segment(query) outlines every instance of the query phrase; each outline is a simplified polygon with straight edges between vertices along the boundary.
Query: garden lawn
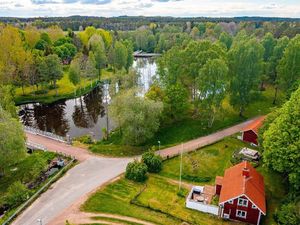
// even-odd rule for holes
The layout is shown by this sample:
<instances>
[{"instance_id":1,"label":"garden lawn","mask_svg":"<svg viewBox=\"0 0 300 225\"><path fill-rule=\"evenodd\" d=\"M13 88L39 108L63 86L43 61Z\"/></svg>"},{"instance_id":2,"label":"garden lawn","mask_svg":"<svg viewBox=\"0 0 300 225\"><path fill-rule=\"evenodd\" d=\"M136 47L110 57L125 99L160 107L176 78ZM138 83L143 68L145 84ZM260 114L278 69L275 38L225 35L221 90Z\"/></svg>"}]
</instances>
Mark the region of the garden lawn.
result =
<instances>
[{"instance_id":1,"label":"garden lawn","mask_svg":"<svg viewBox=\"0 0 300 225\"><path fill-rule=\"evenodd\" d=\"M140 225L140 223L137 223L128 221L115 218L111 218L107 217L98 216L96 217L92 217L92 219L99 220L107 222L118 223L116 224L121 223L123 225Z\"/></svg>"},{"instance_id":2,"label":"garden lawn","mask_svg":"<svg viewBox=\"0 0 300 225\"><path fill-rule=\"evenodd\" d=\"M154 145L157 150L159 140L161 149L173 146L194 139L207 135L234 125L256 116L265 115L274 110L275 108L283 103L284 99L282 92L279 92L278 105L273 105L274 88L270 86L264 91L249 105L244 113L245 117L241 118L238 113L229 103L229 98L226 98L223 103L223 110L218 115L212 127L208 128L200 119L196 119L189 117L181 121L173 123L167 126L161 127L152 139L148 141L141 146L136 146L124 145L122 142L122 138L118 131L111 134L109 140L104 141L100 141L89 148L93 151L91 152L112 156L130 156L137 155L150 148Z\"/></svg>"},{"instance_id":3,"label":"garden lawn","mask_svg":"<svg viewBox=\"0 0 300 225\"><path fill-rule=\"evenodd\" d=\"M94 194L86 201L82 207L82 210L90 212L101 212L121 215L138 218L147 221L151 221L158 224L171 224L178 225L181 223L175 219L161 213L157 212L141 207L131 204L130 201L144 188L144 184L136 183L128 180L124 178L108 185Z\"/></svg>"},{"instance_id":4,"label":"garden lawn","mask_svg":"<svg viewBox=\"0 0 300 225\"><path fill-rule=\"evenodd\" d=\"M232 222L226 222L214 216L185 208L185 198L189 190L184 188L179 194L178 190L178 186L180 162L180 157L176 157L163 162L163 169L158 175L150 174L148 179L145 184L133 182L123 178L103 188L90 197L90 199L83 205L82 210L93 212L109 213L133 217L159 224L180 224L184 221L194 224L208 225L215 224L235 224ZM248 145L232 137L230 137L211 145L203 148L194 152L187 153L183 155L183 182L199 185L214 184L215 176L219 175L223 176L225 168L232 166L231 159L234 151ZM286 194L284 181L279 175L269 171L264 167L260 166L256 169L264 176L267 201L267 215L263 220L263 224L270 224L274 223L273 217L275 210L280 205L280 200L284 198Z\"/></svg>"},{"instance_id":5,"label":"garden lawn","mask_svg":"<svg viewBox=\"0 0 300 225\"><path fill-rule=\"evenodd\" d=\"M232 166L231 160L233 152L240 148L244 145L249 146L245 144L233 137L228 137L221 141L209 146L204 147L200 150L188 153L183 154L182 165L182 179L189 182L200 184L214 184L216 175L223 176L225 169ZM171 159L164 162L163 170L160 173L160 175L173 179L178 179L180 174L180 157L176 157Z\"/></svg>"}]
</instances>

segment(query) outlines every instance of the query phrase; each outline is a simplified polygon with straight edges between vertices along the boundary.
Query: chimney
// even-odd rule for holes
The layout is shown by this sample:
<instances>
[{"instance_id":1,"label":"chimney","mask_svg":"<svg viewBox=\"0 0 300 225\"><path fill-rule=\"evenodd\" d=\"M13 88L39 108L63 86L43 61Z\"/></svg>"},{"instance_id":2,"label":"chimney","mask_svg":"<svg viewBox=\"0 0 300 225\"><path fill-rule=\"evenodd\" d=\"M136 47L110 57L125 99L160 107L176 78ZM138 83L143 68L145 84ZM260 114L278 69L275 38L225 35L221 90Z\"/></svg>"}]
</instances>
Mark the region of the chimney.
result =
<instances>
[{"instance_id":1,"label":"chimney","mask_svg":"<svg viewBox=\"0 0 300 225\"><path fill-rule=\"evenodd\" d=\"M242 175L246 178L248 178L250 176L250 172L248 168L243 168Z\"/></svg>"}]
</instances>

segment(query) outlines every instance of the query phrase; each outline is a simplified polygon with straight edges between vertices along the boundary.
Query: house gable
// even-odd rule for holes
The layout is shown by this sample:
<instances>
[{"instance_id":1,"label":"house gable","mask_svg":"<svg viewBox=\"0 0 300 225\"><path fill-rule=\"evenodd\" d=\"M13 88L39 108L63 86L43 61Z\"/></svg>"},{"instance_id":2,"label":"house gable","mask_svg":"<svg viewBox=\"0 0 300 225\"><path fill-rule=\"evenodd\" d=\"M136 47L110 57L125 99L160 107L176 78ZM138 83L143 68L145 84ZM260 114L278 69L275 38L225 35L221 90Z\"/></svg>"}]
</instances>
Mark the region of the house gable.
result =
<instances>
[{"instance_id":1,"label":"house gable","mask_svg":"<svg viewBox=\"0 0 300 225\"><path fill-rule=\"evenodd\" d=\"M238 196L230 199L226 201L222 202L219 203L219 206L224 207L225 204L233 204L230 202L233 202L239 199L240 198L244 198L248 200L249 202L250 204L251 202L251 209L253 205L254 206L264 215L266 215L265 212L260 209L249 197L244 194L239 196Z\"/></svg>"},{"instance_id":2,"label":"house gable","mask_svg":"<svg viewBox=\"0 0 300 225\"><path fill-rule=\"evenodd\" d=\"M260 218L261 210L254 205L251 200L244 195L242 195L219 204L222 211L221 217L233 220L236 220L244 222L253 224L257 224L259 222ZM244 203L246 204L241 204Z\"/></svg>"}]
</instances>

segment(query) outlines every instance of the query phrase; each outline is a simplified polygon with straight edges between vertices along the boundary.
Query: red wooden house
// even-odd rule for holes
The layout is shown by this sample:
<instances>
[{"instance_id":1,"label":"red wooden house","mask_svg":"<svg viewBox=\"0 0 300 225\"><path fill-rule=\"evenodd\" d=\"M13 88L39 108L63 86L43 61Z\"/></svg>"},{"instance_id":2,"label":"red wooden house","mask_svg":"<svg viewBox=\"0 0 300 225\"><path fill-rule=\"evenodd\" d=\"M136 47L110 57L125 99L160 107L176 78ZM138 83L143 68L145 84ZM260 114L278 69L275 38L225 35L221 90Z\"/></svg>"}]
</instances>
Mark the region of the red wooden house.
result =
<instances>
[{"instance_id":1,"label":"red wooden house","mask_svg":"<svg viewBox=\"0 0 300 225\"><path fill-rule=\"evenodd\" d=\"M256 145L258 145L258 131L259 129L262 125L265 118L263 115L262 117L258 118L258 119L251 123L242 130L242 140L246 142L252 143Z\"/></svg>"},{"instance_id":2,"label":"red wooden house","mask_svg":"<svg viewBox=\"0 0 300 225\"><path fill-rule=\"evenodd\" d=\"M227 169L224 174L224 177L216 177L216 194L220 196L219 201L219 216L226 219L236 220L251 224L259 224L262 215L266 215L266 206L264 186L264 180L262 176L255 170L249 162L245 161L232 167Z\"/></svg>"}]
</instances>

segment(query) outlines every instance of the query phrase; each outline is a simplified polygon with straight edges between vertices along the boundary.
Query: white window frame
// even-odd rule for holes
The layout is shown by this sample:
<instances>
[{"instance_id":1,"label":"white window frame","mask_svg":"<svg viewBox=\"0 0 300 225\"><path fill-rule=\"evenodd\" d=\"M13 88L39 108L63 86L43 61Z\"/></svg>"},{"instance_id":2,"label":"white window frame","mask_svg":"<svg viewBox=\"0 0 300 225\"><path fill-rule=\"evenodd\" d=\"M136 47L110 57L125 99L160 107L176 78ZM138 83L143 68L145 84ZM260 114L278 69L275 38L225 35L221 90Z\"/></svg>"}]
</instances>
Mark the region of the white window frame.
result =
<instances>
[{"instance_id":1,"label":"white window frame","mask_svg":"<svg viewBox=\"0 0 300 225\"><path fill-rule=\"evenodd\" d=\"M234 201L233 200L229 200L228 202L229 204L233 204Z\"/></svg>"},{"instance_id":2,"label":"white window frame","mask_svg":"<svg viewBox=\"0 0 300 225\"><path fill-rule=\"evenodd\" d=\"M248 207L249 200L248 202L248 200L243 198L239 198L238 201L238 206ZM242 203L239 202L242 201Z\"/></svg>"},{"instance_id":3,"label":"white window frame","mask_svg":"<svg viewBox=\"0 0 300 225\"><path fill-rule=\"evenodd\" d=\"M252 205L252 209L257 209L257 208L253 203Z\"/></svg>"},{"instance_id":4,"label":"white window frame","mask_svg":"<svg viewBox=\"0 0 300 225\"><path fill-rule=\"evenodd\" d=\"M241 210L236 210L236 217L246 219L247 217L247 211ZM246 215L243 216L238 214L241 213L241 214L243 213Z\"/></svg>"}]
</instances>

